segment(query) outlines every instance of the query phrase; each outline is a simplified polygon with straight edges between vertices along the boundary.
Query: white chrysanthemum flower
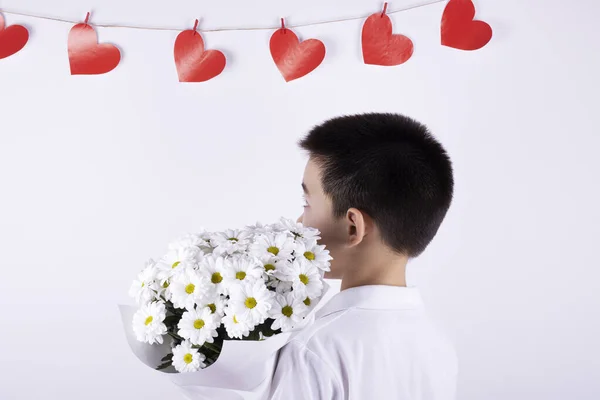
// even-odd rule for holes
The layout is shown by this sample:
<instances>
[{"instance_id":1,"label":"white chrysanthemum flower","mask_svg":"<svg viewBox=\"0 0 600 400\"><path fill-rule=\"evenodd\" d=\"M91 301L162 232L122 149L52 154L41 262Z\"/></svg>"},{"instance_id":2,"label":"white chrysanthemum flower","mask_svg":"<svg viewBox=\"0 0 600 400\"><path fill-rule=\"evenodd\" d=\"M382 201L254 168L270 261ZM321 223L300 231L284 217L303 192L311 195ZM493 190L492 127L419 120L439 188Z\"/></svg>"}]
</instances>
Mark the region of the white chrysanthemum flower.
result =
<instances>
[{"instance_id":1,"label":"white chrysanthemum flower","mask_svg":"<svg viewBox=\"0 0 600 400\"><path fill-rule=\"evenodd\" d=\"M211 244L214 248L213 253L217 255L231 255L237 252L244 253L251 242L252 236L250 232L236 229L228 229L222 232L218 232L211 235Z\"/></svg>"},{"instance_id":2,"label":"white chrysanthemum flower","mask_svg":"<svg viewBox=\"0 0 600 400\"><path fill-rule=\"evenodd\" d=\"M316 301L320 298L311 298L307 296L303 300L303 302L307 308L306 309L307 314L311 312L315 307L318 302Z\"/></svg>"},{"instance_id":3,"label":"white chrysanthemum flower","mask_svg":"<svg viewBox=\"0 0 600 400\"><path fill-rule=\"evenodd\" d=\"M276 222L271 224L270 225L269 223L268 228L264 229L264 232L258 233L256 235L261 234L270 233L275 234L283 232L287 231L286 230L285 226L281 223L280 222Z\"/></svg>"},{"instance_id":4,"label":"white chrysanthemum flower","mask_svg":"<svg viewBox=\"0 0 600 400\"><path fill-rule=\"evenodd\" d=\"M307 313L307 306L304 304L303 299L298 297L294 292L290 292L284 295L277 294L271 310L270 311L270 316L275 319L271 327L274 330L281 328L282 332L286 332L291 330L300 323Z\"/></svg>"},{"instance_id":5,"label":"white chrysanthemum flower","mask_svg":"<svg viewBox=\"0 0 600 400\"><path fill-rule=\"evenodd\" d=\"M191 268L186 268L183 272L174 277L169 287L171 294L171 300L176 308L184 308L189 310L193 309L195 304L204 302L208 294L210 294L210 288L207 283L203 280L198 271Z\"/></svg>"},{"instance_id":6,"label":"white chrysanthemum flower","mask_svg":"<svg viewBox=\"0 0 600 400\"><path fill-rule=\"evenodd\" d=\"M287 218L282 217L280 220L280 223L283 229L282 230L290 231L294 236L294 238L302 238L308 240L313 240L320 239L320 231L317 229L309 227L306 227L302 224Z\"/></svg>"},{"instance_id":7,"label":"white chrysanthemum flower","mask_svg":"<svg viewBox=\"0 0 600 400\"><path fill-rule=\"evenodd\" d=\"M220 323L220 319L213 315L210 308L206 307L202 308L198 308L184 312L177 326L178 328L178 335L196 345L203 345L205 341L213 344L214 340L213 338L219 336L216 330Z\"/></svg>"},{"instance_id":8,"label":"white chrysanthemum flower","mask_svg":"<svg viewBox=\"0 0 600 400\"><path fill-rule=\"evenodd\" d=\"M153 302L144 306L133 315L133 330L136 336L137 340L151 344L156 343L163 343L163 335L167 333L167 328L163 321L166 317L166 313L165 304L160 301L158 302Z\"/></svg>"},{"instance_id":9,"label":"white chrysanthemum flower","mask_svg":"<svg viewBox=\"0 0 600 400\"><path fill-rule=\"evenodd\" d=\"M204 255L212 253L213 247L210 242L213 233L207 231L202 227L198 232L192 233L188 233L177 238L171 242L168 246L169 250L176 249L192 247L196 247L200 249L200 251L197 255L198 262L202 259Z\"/></svg>"},{"instance_id":10,"label":"white chrysanthemum flower","mask_svg":"<svg viewBox=\"0 0 600 400\"><path fill-rule=\"evenodd\" d=\"M291 263L287 260L281 259L275 256L270 253L266 253L261 256L256 258L260 261L263 268L263 273L270 276L272 275L279 276L285 275L289 269Z\"/></svg>"},{"instance_id":11,"label":"white chrysanthemum flower","mask_svg":"<svg viewBox=\"0 0 600 400\"><path fill-rule=\"evenodd\" d=\"M245 336L249 336L250 330L255 327L249 323L250 321L235 313L233 309L229 305L225 309L225 314L222 321L225 327L227 333L230 338L236 338L241 339Z\"/></svg>"},{"instance_id":12,"label":"white chrysanthemum flower","mask_svg":"<svg viewBox=\"0 0 600 400\"><path fill-rule=\"evenodd\" d=\"M296 247L296 245L293 238L286 233L276 233L272 234L263 234L256 237L250 248L250 253L259 258L265 255L271 255L279 259L288 260L292 258L292 254Z\"/></svg>"},{"instance_id":13,"label":"white chrysanthemum flower","mask_svg":"<svg viewBox=\"0 0 600 400\"><path fill-rule=\"evenodd\" d=\"M157 277L155 281L155 289L157 292L157 298L159 298L163 297L166 301L170 301L171 299L171 294L170 281L169 279L165 280L161 280Z\"/></svg>"},{"instance_id":14,"label":"white chrysanthemum flower","mask_svg":"<svg viewBox=\"0 0 600 400\"><path fill-rule=\"evenodd\" d=\"M226 289L226 294L229 294L232 287L240 285L244 283L251 283L257 280L262 280L262 277L264 269L255 257L238 256L227 259L224 260L223 270Z\"/></svg>"},{"instance_id":15,"label":"white chrysanthemum flower","mask_svg":"<svg viewBox=\"0 0 600 400\"><path fill-rule=\"evenodd\" d=\"M329 250L325 250L325 245L318 245L316 240L296 240L296 246L295 255L297 259L301 259L309 263L313 266L323 271L330 271L330 260L332 260Z\"/></svg>"},{"instance_id":16,"label":"white chrysanthemum flower","mask_svg":"<svg viewBox=\"0 0 600 400\"><path fill-rule=\"evenodd\" d=\"M265 225L259 222L258 222L254 225L250 225L246 226L245 230L252 234L254 236L261 234L264 234L271 233L275 232L273 225Z\"/></svg>"},{"instance_id":17,"label":"white chrysanthemum flower","mask_svg":"<svg viewBox=\"0 0 600 400\"><path fill-rule=\"evenodd\" d=\"M270 291L262 280L258 280L252 284L244 284L233 287L230 293L230 297L229 304L237 315L240 315L243 319L247 319L254 325L262 323L267 317L273 301L274 293Z\"/></svg>"},{"instance_id":18,"label":"white chrysanthemum flower","mask_svg":"<svg viewBox=\"0 0 600 400\"><path fill-rule=\"evenodd\" d=\"M200 233L188 233L177 238L168 244L168 250L173 250L184 249L192 247L197 247L201 249L206 247L210 247L208 241L207 242L208 235L204 229L200 228Z\"/></svg>"},{"instance_id":19,"label":"white chrysanthemum flower","mask_svg":"<svg viewBox=\"0 0 600 400\"><path fill-rule=\"evenodd\" d=\"M224 314L224 310L227 304L227 297L220 295L215 296L217 297L210 297L206 299L202 303L198 303L198 307L208 307L213 315L214 315L218 322L217 327L222 319Z\"/></svg>"},{"instance_id":20,"label":"white chrysanthemum flower","mask_svg":"<svg viewBox=\"0 0 600 400\"><path fill-rule=\"evenodd\" d=\"M206 364L204 362L207 357L198 350L192 347L192 343L186 340L179 345L173 348L173 365L178 372L193 372L197 371L201 368L205 368Z\"/></svg>"},{"instance_id":21,"label":"white chrysanthemum flower","mask_svg":"<svg viewBox=\"0 0 600 400\"><path fill-rule=\"evenodd\" d=\"M199 255L201 252L199 248L192 246L193 247L178 248L169 250L168 253L159 260L156 265L158 271L157 276L158 283L162 285L167 281L183 272L187 268L193 268L197 265Z\"/></svg>"},{"instance_id":22,"label":"white chrysanthemum flower","mask_svg":"<svg viewBox=\"0 0 600 400\"><path fill-rule=\"evenodd\" d=\"M323 283L320 271L313 265L303 260L298 261L293 261L289 278L292 282L293 290L296 291L298 296L304 296L312 298L316 298L320 296L323 290Z\"/></svg>"},{"instance_id":23,"label":"white chrysanthemum flower","mask_svg":"<svg viewBox=\"0 0 600 400\"><path fill-rule=\"evenodd\" d=\"M226 282L224 277L225 273L225 261L222 256L208 255L200 262L198 271L209 285L215 294L222 294L226 293Z\"/></svg>"},{"instance_id":24,"label":"white chrysanthemum flower","mask_svg":"<svg viewBox=\"0 0 600 400\"><path fill-rule=\"evenodd\" d=\"M275 289L276 293L283 294L291 292L293 287L291 279L291 270L288 271L289 275L285 275L285 279L281 279L275 276L270 276L267 282L267 286Z\"/></svg>"},{"instance_id":25,"label":"white chrysanthemum flower","mask_svg":"<svg viewBox=\"0 0 600 400\"><path fill-rule=\"evenodd\" d=\"M129 288L129 296L134 298L138 304L145 304L157 298L157 294L158 288L155 282L155 275L156 273L155 262L151 259L146 262L145 268L138 274L136 281L135 279Z\"/></svg>"}]
</instances>

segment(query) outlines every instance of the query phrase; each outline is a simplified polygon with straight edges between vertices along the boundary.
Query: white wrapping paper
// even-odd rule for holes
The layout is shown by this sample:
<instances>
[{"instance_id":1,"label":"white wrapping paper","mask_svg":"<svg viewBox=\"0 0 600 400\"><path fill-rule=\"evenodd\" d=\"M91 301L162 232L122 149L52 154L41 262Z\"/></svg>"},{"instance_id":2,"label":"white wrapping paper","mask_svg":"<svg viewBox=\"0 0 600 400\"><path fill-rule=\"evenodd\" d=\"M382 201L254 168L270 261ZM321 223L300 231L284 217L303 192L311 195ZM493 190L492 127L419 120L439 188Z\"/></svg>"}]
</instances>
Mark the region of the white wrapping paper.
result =
<instances>
[{"instance_id":1,"label":"white wrapping paper","mask_svg":"<svg viewBox=\"0 0 600 400\"><path fill-rule=\"evenodd\" d=\"M163 344L155 344L151 345L137 340L132 328L132 321L134 313L139 309L135 306L119 305L123 326L129 346L138 359L159 374L164 376L171 380L189 400L267 400L268 392L277 359L277 352L282 347L305 326L313 322L316 310L316 306L306 318L304 324L290 332L276 334L261 341L241 340L225 340L220 354L216 362L204 369L195 372L185 373L177 373L173 367L158 371L154 369L162 363L161 359L171 351L171 336L165 336ZM323 299L330 286L324 281L323 295L319 300Z\"/></svg>"}]
</instances>

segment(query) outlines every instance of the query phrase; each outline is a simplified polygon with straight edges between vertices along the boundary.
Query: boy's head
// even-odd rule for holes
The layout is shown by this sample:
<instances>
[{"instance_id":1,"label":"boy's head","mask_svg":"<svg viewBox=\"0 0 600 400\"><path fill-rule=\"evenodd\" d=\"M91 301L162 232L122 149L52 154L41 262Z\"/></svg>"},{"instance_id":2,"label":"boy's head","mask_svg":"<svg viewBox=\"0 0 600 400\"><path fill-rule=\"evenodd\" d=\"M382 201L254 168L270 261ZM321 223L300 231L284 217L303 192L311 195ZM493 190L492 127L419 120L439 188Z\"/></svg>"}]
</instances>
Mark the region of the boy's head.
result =
<instances>
[{"instance_id":1,"label":"boy's head","mask_svg":"<svg viewBox=\"0 0 600 400\"><path fill-rule=\"evenodd\" d=\"M341 278L347 265L352 263L362 252L388 250L387 253L412 259L421 254L434 237L451 203L454 187L452 165L444 148L429 132L425 126L405 116L389 113L368 113L333 118L315 127L299 142L299 146L308 152L310 157L305 169L303 181L306 202L303 213L297 221L320 230L323 244L327 245L333 259L327 278Z\"/></svg>"}]
</instances>

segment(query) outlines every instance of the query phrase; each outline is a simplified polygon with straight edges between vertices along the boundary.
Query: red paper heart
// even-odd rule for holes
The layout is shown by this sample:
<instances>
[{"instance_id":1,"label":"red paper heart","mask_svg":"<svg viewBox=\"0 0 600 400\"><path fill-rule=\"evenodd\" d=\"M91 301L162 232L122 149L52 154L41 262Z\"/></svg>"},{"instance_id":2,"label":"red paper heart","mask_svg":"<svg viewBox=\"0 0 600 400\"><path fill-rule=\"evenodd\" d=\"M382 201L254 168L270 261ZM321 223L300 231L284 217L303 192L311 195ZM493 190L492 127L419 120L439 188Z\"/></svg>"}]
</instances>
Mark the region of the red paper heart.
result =
<instances>
[{"instance_id":1,"label":"red paper heart","mask_svg":"<svg viewBox=\"0 0 600 400\"><path fill-rule=\"evenodd\" d=\"M399 65L407 61L412 56L414 48L413 43L408 37L398 34L392 34L392 23L390 18L384 13L376 13L368 17L363 26L362 33L362 47L364 63L369 64L387 66Z\"/></svg>"},{"instance_id":2,"label":"red paper heart","mask_svg":"<svg viewBox=\"0 0 600 400\"><path fill-rule=\"evenodd\" d=\"M314 39L309 39L300 43L294 32L287 28L282 28L274 32L270 40L270 52L275 63L284 78L286 82L299 78L309 73L318 67L325 57L325 46L320 40Z\"/></svg>"},{"instance_id":3,"label":"red paper heart","mask_svg":"<svg viewBox=\"0 0 600 400\"><path fill-rule=\"evenodd\" d=\"M174 49L174 56L179 79L180 82L201 82L209 80L218 75L224 70L226 63L225 55L221 51L215 50L204 50L204 43L200 34L194 30L187 30L180 33L176 39Z\"/></svg>"},{"instance_id":4,"label":"red paper heart","mask_svg":"<svg viewBox=\"0 0 600 400\"><path fill-rule=\"evenodd\" d=\"M76 25L70 30L68 38L68 51L71 73L72 75L87 74L101 74L106 73L114 69L120 63L120 52L118 48L111 44L98 44L96 31L88 24L81 23Z\"/></svg>"},{"instance_id":5,"label":"red paper heart","mask_svg":"<svg viewBox=\"0 0 600 400\"><path fill-rule=\"evenodd\" d=\"M29 35L28 31L24 26L18 25L13 25L5 28L5 22L3 17L0 13L0 59L8 57L18 52L24 47L28 40Z\"/></svg>"},{"instance_id":6,"label":"red paper heart","mask_svg":"<svg viewBox=\"0 0 600 400\"><path fill-rule=\"evenodd\" d=\"M475 8L471 0L450 0L447 5L442 16L441 29L441 41L442 45L463 50L476 50L481 48L487 44L492 38L492 28L486 22L474 20L475 14Z\"/></svg>"}]
</instances>

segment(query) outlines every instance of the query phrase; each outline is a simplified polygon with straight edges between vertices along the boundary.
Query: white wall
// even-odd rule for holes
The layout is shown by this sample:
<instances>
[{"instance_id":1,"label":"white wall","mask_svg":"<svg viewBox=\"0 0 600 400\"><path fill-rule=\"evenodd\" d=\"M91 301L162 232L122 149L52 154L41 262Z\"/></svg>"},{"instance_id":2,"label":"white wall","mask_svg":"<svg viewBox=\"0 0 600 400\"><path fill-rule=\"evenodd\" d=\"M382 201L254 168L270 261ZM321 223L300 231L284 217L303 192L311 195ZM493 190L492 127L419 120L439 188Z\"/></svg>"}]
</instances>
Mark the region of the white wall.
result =
<instances>
[{"instance_id":1,"label":"white wall","mask_svg":"<svg viewBox=\"0 0 600 400\"><path fill-rule=\"evenodd\" d=\"M368 111L404 112L428 124L450 152L456 169L456 200L436 238L422 257L411 263L410 278L421 286L429 309L452 338L460 355L459 400L599 399L600 395L599 301L600 275L597 251L600 228L598 75L600 68L597 19L600 3L591 0L561 1L477 0L478 16L492 24L496 36L486 48L469 54L439 46L439 25L443 2L392 16L396 31L409 35L415 43L415 56L402 67L382 68L362 64L359 43L362 20L296 29L301 38L318 37L328 46L325 62L315 73L286 85L274 66L267 50L271 31L217 32L203 35L208 47L225 51L229 65L220 77L204 84L178 84L172 58L172 48L177 32L99 28L100 41L119 44L124 56L121 65L107 76L71 78L65 49L70 24L5 14L8 24L23 23L31 29L31 41L20 54L0 61L0 239L2 254L0 345L0 399L179 399L174 387L137 362L125 344L116 304L125 301L129 283L148 257L161 255L169 239L202 226L213 231L259 221L270 222L282 215L296 217L302 210L300 183L305 160L294 144L312 125L335 115ZM180 2L97 0L3 0L3 9L80 19L91 9L92 21L187 27L201 16L200 28L276 25L282 15L292 24L365 14L381 9L381 1L268 1ZM390 10L419 1L392 1Z\"/></svg>"}]
</instances>

